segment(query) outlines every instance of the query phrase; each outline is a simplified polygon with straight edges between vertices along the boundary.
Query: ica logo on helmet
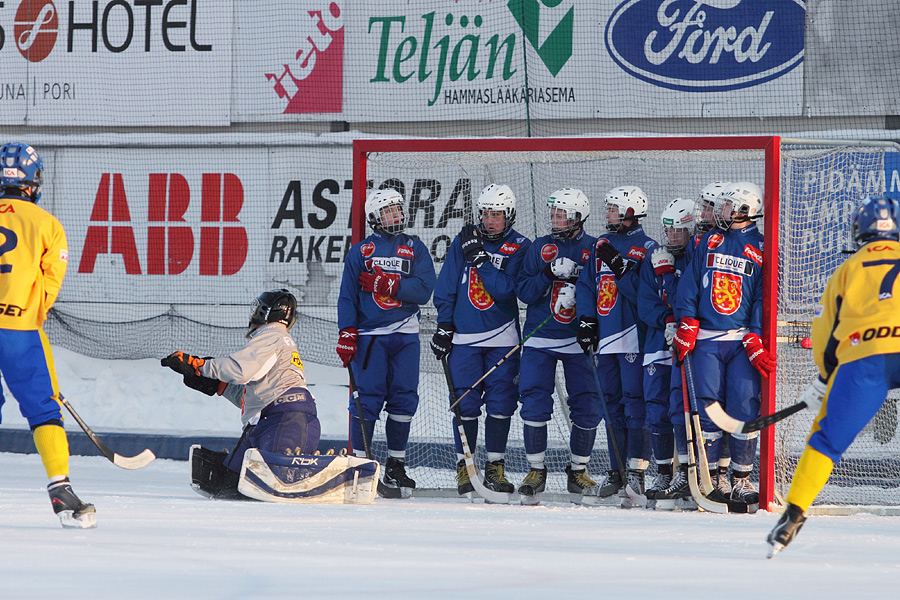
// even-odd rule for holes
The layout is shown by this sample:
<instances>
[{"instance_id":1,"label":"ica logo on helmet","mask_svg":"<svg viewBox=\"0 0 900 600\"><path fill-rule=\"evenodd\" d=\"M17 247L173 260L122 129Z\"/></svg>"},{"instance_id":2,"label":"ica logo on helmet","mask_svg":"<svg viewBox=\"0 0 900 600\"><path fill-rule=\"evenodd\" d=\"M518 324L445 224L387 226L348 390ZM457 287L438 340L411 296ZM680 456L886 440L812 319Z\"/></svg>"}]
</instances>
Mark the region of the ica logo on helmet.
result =
<instances>
[{"instance_id":1,"label":"ica logo on helmet","mask_svg":"<svg viewBox=\"0 0 900 600\"><path fill-rule=\"evenodd\" d=\"M750 87L781 77L802 62L804 52L805 4L803 0L627 0L615 8L607 23L604 37L607 51L618 66L636 78L660 87L691 92L723 91Z\"/></svg>"}]
</instances>

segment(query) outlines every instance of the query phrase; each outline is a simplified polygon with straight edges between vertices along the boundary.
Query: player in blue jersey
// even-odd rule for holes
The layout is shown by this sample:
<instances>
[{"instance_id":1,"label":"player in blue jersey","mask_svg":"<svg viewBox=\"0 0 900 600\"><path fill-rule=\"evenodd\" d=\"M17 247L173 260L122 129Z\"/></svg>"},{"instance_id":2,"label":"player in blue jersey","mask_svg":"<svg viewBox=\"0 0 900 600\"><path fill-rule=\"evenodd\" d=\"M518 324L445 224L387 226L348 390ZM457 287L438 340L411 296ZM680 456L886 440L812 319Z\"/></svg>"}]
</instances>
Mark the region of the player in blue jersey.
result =
<instances>
[{"instance_id":1,"label":"player in blue jersey","mask_svg":"<svg viewBox=\"0 0 900 600\"><path fill-rule=\"evenodd\" d=\"M416 485L405 471L405 454L412 420L418 405L417 392L420 354L419 331L420 305L427 303L433 291L436 279L434 265L428 250L422 242L402 232L405 226L404 198L396 190L388 188L370 193L365 204L366 218L374 233L351 248L345 262L338 303L338 323L340 334L337 351L345 367L352 366L367 427L367 439L371 440L375 424L383 408L387 413L385 428L388 450L383 480L386 487L400 490L405 498ZM351 403L351 442L356 454L363 457L365 445L355 403Z\"/></svg>"},{"instance_id":2,"label":"player in blue jersey","mask_svg":"<svg viewBox=\"0 0 900 600\"><path fill-rule=\"evenodd\" d=\"M532 241L512 229L516 215L516 199L509 186L492 184L482 190L476 205L476 224L465 226L450 246L434 291L434 303L438 313L438 325L430 345L438 361L446 356L458 398L519 343L520 333L515 283L525 255ZM487 413L485 420L485 486L497 492L513 493L514 487L505 476L505 455L511 419L518 403L519 356L515 352L460 402L459 407L470 450L474 454L478 431L478 419L484 405ZM457 470L458 492L462 495L473 493L473 489L465 464L464 453L455 420L453 429L458 460Z\"/></svg>"},{"instance_id":3,"label":"player in blue jersey","mask_svg":"<svg viewBox=\"0 0 900 600\"><path fill-rule=\"evenodd\" d=\"M547 443L547 424L551 419L553 408L552 398L557 361L563 364L572 427L570 437L571 465L567 467L568 489L574 501L579 502L584 494L596 495L596 485L585 473L600 420L599 401L588 361L577 342L578 323L576 319L575 284L581 271L591 258L596 239L584 233L583 225L590 213L589 200L581 190L566 187L551 194L548 200L551 233L536 239L526 254L517 282L517 295L527 306L524 335L529 336L541 323L546 322L524 345L519 379L520 415L524 422L524 443L530 469L518 491L524 505L538 502L546 484L547 472L544 460Z\"/></svg>"},{"instance_id":4,"label":"player in blue jersey","mask_svg":"<svg viewBox=\"0 0 900 600\"><path fill-rule=\"evenodd\" d=\"M647 215L647 197L639 187L622 186L609 191L605 197L607 232L598 238L592 257L578 281L579 343L585 352L593 355L603 385L610 429L620 442L619 447L625 449L629 482L636 494L643 494L644 473L649 464L645 444L645 411L641 357L645 326L637 317L636 308L640 269L645 259L657 245L644 231L639 220ZM611 447L611 469L602 495L610 495L623 485ZM633 506L629 499L623 498L623 506Z\"/></svg>"},{"instance_id":5,"label":"player in blue jersey","mask_svg":"<svg viewBox=\"0 0 900 600\"><path fill-rule=\"evenodd\" d=\"M654 249L641 268L638 304L641 308L639 315L647 327L643 361L644 370L643 387L646 404L646 421L650 436L651 450L657 465L657 479L645 492L649 507L655 507L657 498L663 495L672 483L675 440L679 442L680 468L677 484L683 483L687 491L687 453L680 386L675 407L676 396L672 392L672 355L670 347L677 328L671 304L676 294L678 279L685 270L686 262L685 251L694 232L693 217L694 202L689 199L676 198L663 210L661 217L664 233L663 244Z\"/></svg>"},{"instance_id":6,"label":"player in blue jersey","mask_svg":"<svg viewBox=\"0 0 900 600\"><path fill-rule=\"evenodd\" d=\"M774 371L776 363L775 352L765 348L760 337L762 322L763 237L755 223L763 214L762 193L759 187L749 182L736 182L726 187L716 200L714 214L719 230L709 232L696 249L686 272L681 278L675 304L675 315L680 321L673 345L680 361L690 354L694 388L699 402L709 464L716 464L722 448L722 432L705 416L704 405L718 400L735 419L750 420L759 417L761 378ZM758 432L731 435L732 476L730 500L752 512L758 508L758 493L749 479L755 458Z\"/></svg>"}]
</instances>

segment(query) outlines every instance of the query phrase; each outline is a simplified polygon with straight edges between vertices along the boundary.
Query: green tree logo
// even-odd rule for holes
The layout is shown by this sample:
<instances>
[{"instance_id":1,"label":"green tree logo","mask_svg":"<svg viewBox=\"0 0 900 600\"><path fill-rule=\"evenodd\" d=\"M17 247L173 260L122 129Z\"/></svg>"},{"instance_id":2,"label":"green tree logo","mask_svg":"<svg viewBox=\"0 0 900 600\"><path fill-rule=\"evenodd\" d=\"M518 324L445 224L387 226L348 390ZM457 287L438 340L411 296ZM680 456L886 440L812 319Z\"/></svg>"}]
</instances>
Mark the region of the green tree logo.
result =
<instances>
[{"instance_id":1,"label":"green tree logo","mask_svg":"<svg viewBox=\"0 0 900 600\"><path fill-rule=\"evenodd\" d=\"M541 45L539 38L541 11L541 5L551 9L558 6L563 0L509 0L507 6L523 31L526 38L536 50L539 56L552 75L556 76L572 55L573 40L574 6L571 7Z\"/></svg>"}]
</instances>

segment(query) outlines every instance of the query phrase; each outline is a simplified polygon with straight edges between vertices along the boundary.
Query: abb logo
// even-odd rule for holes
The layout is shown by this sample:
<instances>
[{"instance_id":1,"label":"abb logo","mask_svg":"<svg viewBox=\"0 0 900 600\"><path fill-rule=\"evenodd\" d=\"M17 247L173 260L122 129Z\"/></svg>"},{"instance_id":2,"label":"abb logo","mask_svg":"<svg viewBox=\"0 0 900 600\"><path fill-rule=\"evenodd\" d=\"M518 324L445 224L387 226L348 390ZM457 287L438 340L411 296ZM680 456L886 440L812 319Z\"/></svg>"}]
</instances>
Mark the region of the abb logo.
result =
<instances>
[{"instance_id":1,"label":"abb logo","mask_svg":"<svg viewBox=\"0 0 900 600\"><path fill-rule=\"evenodd\" d=\"M181 174L151 173L149 177L146 273L150 275L175 275L184 272L194 259L196 247L194 230L185 220L184 215L191 202L189 182ZM248 247L248 238L244 228L236 225L243 202L243 189L240 179L232 174L206 173L201 176L201 221L198 259L200 275L233 275L243 267ZM122 175L105 173L100 180L78 268L78 273L93 273L97 257L102 254L121 254L127 274L143 274L138 252Z\"/></svg>"}]
</instances>

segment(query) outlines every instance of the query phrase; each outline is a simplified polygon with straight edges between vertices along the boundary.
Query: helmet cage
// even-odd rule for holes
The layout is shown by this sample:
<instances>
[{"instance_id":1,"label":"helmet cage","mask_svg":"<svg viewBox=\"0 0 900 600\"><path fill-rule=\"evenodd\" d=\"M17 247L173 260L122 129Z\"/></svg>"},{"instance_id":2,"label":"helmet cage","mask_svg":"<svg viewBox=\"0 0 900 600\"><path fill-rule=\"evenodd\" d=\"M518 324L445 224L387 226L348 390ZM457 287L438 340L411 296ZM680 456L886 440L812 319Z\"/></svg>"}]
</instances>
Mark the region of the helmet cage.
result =
<instances>
[{"instance_id":1,"label":"helmet cage","mask_svg":"<svg viewBox=\"0 0 900 600\"><path fill-rule=\"evenodd\" d=\"M607 225L607 230L614 233L622 232L631 227L624 224L627 219L637 220L646 216L648 204L646 194L639 188L635 186L622 186L609 191L605 198L605 202ZM615 207L616 221L610 219L611 207Z\"/></svg>"},{"instance_id":2,"label":"helmet cage","mask_svg":"<svg viewBox=\"0 0 900 600\"><path fill-rule=\"evenodd\" d=\"M718 181L709 184L702 189L694 206L693 216L695 231L702 234L712 229L716 226L715 213L715 202L719 195L726 189L730 182L725 182Z\"/></svg>"},{"instance_id":3,"label":"helmet cage","mask_svg":"<svg viewBox=\"0 0 900 600\"><path fill-rule=\"evenodd\" d=\"M719 229L727 230L736 222L752 221L762 217L762 193L759 187L749 182L736 182L728 185L726 189L715 199L714 214L716 225Z\"/></svg>"},{"instance_id":4,"label":"helmet cage","mask_svg":"<svg viewBox=\"0 0 900 600\"><path fill-rule=\"evenodd\" d=\"M375 231L381 232L390 236L395 235L403 231L406 225L406 219L403 196L396 190L392 188L385 189L376 191L370 194L367 199L365 204L365 208L368 225ZM382 210L395 205L400 207L400 218L396 224L385 226L382 223Z\"/></svg>"},{"instance_id":5,"label":"helmet cage","mask_svg":"<svg viewBox=\"0 0 900 600\"><path fill-rule=\"evenodd\" d=\"M676 254L683 253L691 238L694 233L694 218L695 204L691 199L676 198L662 211L661 218L664 231L664 244L671 253Z\"/></svg>"}]
</instances>

